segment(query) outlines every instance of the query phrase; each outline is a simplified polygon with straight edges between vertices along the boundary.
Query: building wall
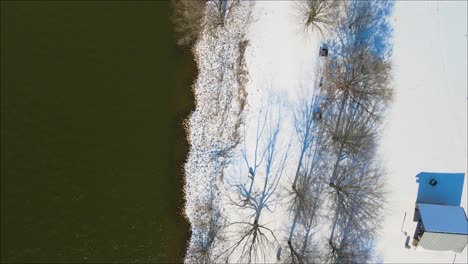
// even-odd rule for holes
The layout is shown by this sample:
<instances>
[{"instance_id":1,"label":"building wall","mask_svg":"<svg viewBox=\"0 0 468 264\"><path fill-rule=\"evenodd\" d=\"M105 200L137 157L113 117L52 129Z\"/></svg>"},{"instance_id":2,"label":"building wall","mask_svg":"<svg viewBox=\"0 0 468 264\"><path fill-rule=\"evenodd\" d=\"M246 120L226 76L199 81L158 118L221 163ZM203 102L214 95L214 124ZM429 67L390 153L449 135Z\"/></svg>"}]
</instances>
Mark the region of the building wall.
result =
<instances>
[{"instance_id":1,"label":"building wall","mask_svg":"<svg viewBox=\"0 0 468 264\"><path fill-rule=\"evenodd\" d=\"M425 232L422 237L418 244L418 245L425 249L431 250L442 251L452 250L458 253L461 253L468 242L468 235L459 234L437 233Z\"/></svg>"}]
</instances>

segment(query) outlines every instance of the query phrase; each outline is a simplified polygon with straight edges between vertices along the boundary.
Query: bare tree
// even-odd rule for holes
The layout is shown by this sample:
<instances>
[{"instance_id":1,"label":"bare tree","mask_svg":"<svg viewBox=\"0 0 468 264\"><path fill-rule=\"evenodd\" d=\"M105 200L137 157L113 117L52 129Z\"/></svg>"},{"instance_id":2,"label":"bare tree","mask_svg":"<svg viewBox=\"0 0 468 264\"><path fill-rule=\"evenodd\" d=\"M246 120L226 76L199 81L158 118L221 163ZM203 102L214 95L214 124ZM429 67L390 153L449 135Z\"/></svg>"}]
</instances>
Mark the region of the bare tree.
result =
<instances>
[{"instance_id":1,"label":"bare tree","mask_svg":"<svg viewBox=\"0 0 468 264\"><path fill-rule=\"evenodd\" d=\"M333 220L329 242L333 244L336 227L344 219L352 222L361 219L361 227L368 233L372 233L377 225L378 212L384 202L384 195L382 173L373 160L381 116L392 97L392 90L389 84L390 66L383 55L375 53L371 46L375 44L364 37L369 26L375 24L377 8L368 2L350 1L346 8L346 16L341 20L337 30L337 41L334 45L336 51L329 59L324 71L328 84L323 88L334 97L334 102L325 122L328 136L327 145L333 154L334 158L327 181L331 189L328 193L330 197Z\"/></svg>"},{"instance_id":2,"label":"bare tree","mask_svg":"<svg viewBox=\"0 0 468 264\"><path fill-rule=\"evenodd\" d=\"M196 234L191 234L196 237L193 239L194 243L189 249L187 254L186 261L200 263L212 263L218 257L215 250L219 243L224 240L220 232L224 226L224 221L221 215L220 209L218 208L217 197L213 185L210 187L210 194L206 206L202 206L198 208L199 214L208 217L198 217L193 225L198 227L196 231L192 230Z\"/></svg>"},{"instance_id":3,"label":"bare tree","mask_svg":"<svg viewBox=\"0 0 468 264\"><path fill-rule=\"evenodd\" d=\"M326 145L333 154L334 158L330 183L334 181L337 175L337 170L343 161L371 153L374 151L375 142L379 127L377 123L373 119L374 115L368 114L363 107L355 104L348 104L348 107L344 110L340 109L338 115L329 115L324 121L324 128L327 132Z\"/></svg>"},{"instance_id":4,"label":"bare tree","mask_svg":"<svg viewBox=\"0 0 468 264\"><path fill-rule=\"evenodd\" d=\"M349 100L362 106L369 114L373 114L371 108L375 108L380 110L390 103L393 97L393 91L390 85L390 70L389 55L391 48L388 42L391 32L388 20L392 5L380 0L376 3L369 1L349 1L345 6L345 15L339 20L334 37L330 44L333 51L329 56L324 69L324 74L327 84L323 88L334 98L341 101L340 113Z\"/></svg>"},{"instance_id":5,"label":"bare tree","mask_svg":"<svg viewBox=\"0 0 468 264\"><path fill-rule=\"evenodd\" d=\"M321 201L323 197L323 186L320 181L302 173L296 189L291 192L292 198L289 204L289 212L293 217L293 221L291 225L287 242L289 248L290 254L289 262L296 263L310 263L313 258L317 250L316 246L312 239L313 234L312 230L316 225L320 216Z\"/></svg>"},{"instance_id":6,"label":"bare tree","mask_svg":"<svg viewBox=\"0 0 468 264\"><path fill-rule=\"evenodd\" d=\"M388 58L392 51L390 42L392 31L389 21L392 10L393 10L394 2L390 1L362 1L354 0L352 1L348 1L345 10L346 15L340 21L337 30L342 36L346 36L346 42L348 46L359 46L364 45L366 50L367 51L383 58Z\"/></svg>"},{"instance_id":7,"label":"bare tree","mask_svg":"<svg viewBox=\"0 0 468 264\"><path fill-rule=\"evenodd\" d=\"M321 262L326 263L368 263L373 261L373 238L369 234L360 232L360 229L356 227L354 222L345 217L340 223L339 228L339 234L331 241L326 245L324 253L321 259Z\"/></svg>"},{"instance_id":8,"label":"bare tree","mask_svg":"<svg viewBox=\"0 0 468 264\"><path fill-rule=\"evenodd\" d=\"M361 234L373 234L379 225L381 218L381 211L385 203L385 198L384 180L382 170L374 161L373 163L371 157L366 156L360 161L355 160L339 167L337 177L334 182L330 182L330 188L327 194L331 203L330 208L332 209L333 221L330 234L329 243L333 243L337 225L344 219L349 222L352 222L354 229L361 231Z\"/></svg>"},{"instance_id":9,"label":"bare tree","mask_svg":"<svg viewBox=\"0 0 468 264\"><path fill-rule=\"evenodd\" d=\"M306 0L304 1L300 1L296 3L297 9L299 13L300 18L304 26L305 31L317 29L323 35L324 31L332 26L338 17L341 1L335 0Z\"/></svg>"},{"instance_id":10,"label":"bare tree","mask_svg":"<svg viewBox=\"0 0 468 264\"><path fill-rule=\"evenodd\" d=\"M207 21L212 24L212 25L217 27L220 26L220 27L224 26L227 13L228 9L228 0L207 0L209 6L210 4L210 8L208 9L207 16Z\"/></svg>"},{"instance_id":11,"label":"bare tree","mask_svg":"<svg viewBox=\"0 0 468 264\"><path fill-rule=\"evenodd\" d=\"M177 36L177 43L182 46L191 47L198 39L200 34L205 30L209 33L213 33L220 28L224 28L229 14L233 8L240 3L240 0L172 0L173 4L173 14L172 18L174 25L174 30Z\"/></svg>"},{"instance_id":12,"label":"bare tree","mask_svg":"<svg viewBox=\"0 0 468 264\"><path fill-rule=\"evenodd\" d=\"M247 154L249 146L246 142L244 146L243 156L248 174L248 188L245 183L234 184L230 183L234 188L237 195L236 199L229 198L233 204L247 213L249 220L234 222L230 224L234 230L234 241L226 251L225 257L229 259L233 256L237 257L238 261L250 263L263 257L263 261L265 261L265 254L267 249L272 248L277 239L273 231L268 227L260 222L260 217L265 209L271 212L274 210L273 206L279 181L283 174L288 155L289 145L284 148L281 144L281 140L278 140L280 129L281 112L271 112L269 106L266 111L261 111L257 122L255 143L252 147L254 155L251 157ZM258 182L256 186L254 182Z\"/></svg>"},{"instance_id":13,"label":"bare tree","mask_svg":"<svg viewBox=\"0 0 468 264\"><path fill-rule=\"evenodd\" d=\"M292 186L292 189L295 190L300 171L303 166L303 161L306 154L312 148L314 140L314 135L316 124L315 119L317 119L317 114L322 114L316 111L321 111L318 100L318 96L309 92L305 91L304 92L305 88L301 86L303 93L297 107L297 109L294 114L294 124L296 135L300 145L300 151L298 163L296 169Z\"/></svg>"},{"instance_id":14,"label":"bare tree","mask_svg":"<svg viewBox=\"0 0 468 264\"><path fill-rule=\"evenodd\" d=\"M328 93L333 95L334 100L340 101L340 105L338 117L341 117L344 108L350 100L364 108L369 114L373 115L375 120L379 118L372 108L377 108L379 111L389 103L390 103L393 97L393 91L390 85L390 64L378 56L358 50L350 50L343 56L339 55L331 56L324 70L324 74L328 84L324 86Z\"/></svg>"},{"instance_id":15,"label":"bare tree","mask_svg":"<svg viewBox=\"0 0 468 264\"><path fill-rule=\"evenodd\" d=\"M344 16L338 20L335 37L331 46L332 52L324 66L325 83L319 94L326 94L329 99L320 119L307 123L307 110L312 114L310 104L303 104L304 110L302 114L296 114L296 127L301 142L301 153L293 185L292 198L289 209L293 218L288 238L288 244L290 251L287 261L294 262L363 263L371 260L373 246L371 242L380 223L382 209L385 204L385 194L383 173L375 158L375 154L381 119L393 96L390 84L390 68L385 37L388 37L388 22L378 22L380 14L387 14L390 5L359 1L347 1L344 6ZM300 247L308 244L303 241L313 242L309 245L317 245L314 240L310 241L310 227L320 216L308 194L317 194L321 192L307 192L313 185L326 186L326 198L325 210L329 209L328 217L331 221L330 230L327 246L322 251L321 257L317 259L317 253L309 255ZM319 125L311 131L322 131L320 141L312 137L310 145L303 144L308 140L305 131L314 125ZM320 178L321 184L307 181ZM309 252L317 252L317 246L312 246ZM378 37L369 36L374 32ZM307 148L313 151L303 151ZM295 232L296 227L300 232Z\"/></svg>"},{"instance_id":16,"label":"bare tree","mask_svg":"<svg viewBox=\"0 0 468 264\"><path fill-rule=\"evenodd\" d=\"M320 218L320 210L322 206L323 192L323 185L318 176L326 174L328 168L325 164L329 163L324 159L326 156L323 140L325 131L320 119L312 118L312 111L303 111L301 115L296 115L296 127L297 129L298 118L305 118L314 123L313 131L310 131L312 135L308 144L312 145L304 149L304 145L301 145L301 156L298 167L301 171L295 176L293 187L288 193L290 200L288 209L292 218L292 222L287 241L290 253L290 257L286 261L294 263L310 263L317 260L317 249L315 241L312 241L313 229ZM320 96L316 96L313 105L318 105ZM311 105L303 103L304 110L309 109ZM306 137L300 137L304 144ZM302 124L308 124L307 121Z\"/></svg>"},{"instance_id":17,"label":"bare tree","mask_svg":"<svg viewBox=\"0 0 468 264\"><path fill-rule=\"evenodd\" d=\"M226 23L231 10L240 4L240 0L206 0L207 4L207 8L205 16L205 25L206 29L209 33L213 33L216 30L221 28L221 29L225 28Z\"/></svg>"},{"instance_id":18,"label":"bare tree","mask_svg":"<svg viewBox=\"0 0 468 264\"><path fill-rule=\"evenodd\" d=\"M203 27L202 27L206 4L206 0L173 0L173 14L172 18L174 25L174 30L177 36L177 43L182 46L192 46L196 42Z\"/></svg>"},{"instance_id":19,"label":"bare tree","mask_svg":"<svg viewBox=\"0 0 468 264\"><path fill-rule=\"evenodd\" d=\"M281 259L282 263L321 263L321 259L322 253L316 231L318 224L318 218L310 218L305 220L297 224L296 231L290 241L288 241L289 253L285 254L284 258Z\"/></svg>"},{"instance_id":20,"label":"bare tree","mask_svg":"<svg viewBox=\"0 0 468 264\"><path fill-rule=\"evenodd\" d=\"M323 158L327 156L324 141L326 132L322 122L322 113L325 108L324 96L319 89L314 89L313 93L310 89L305 89L301 86L302 89L297 109L294 114L294 122L296 133L296 137L299 142L299 158L295 173L291 190L287 191L288 202L289 206L288 210L292 219L287 242L290 253L286 259L287 262L296 263L307 263L312 262L316 258L315 254L317 250L315 241L312 241L312 229L315 225L320 217L321 202L323 191L323 186L317 175L326 174L327 166L323 166L327 163Z\"/></svg>"},{"instance_id":21,"label":"bare tree","mask_svg":"<svg viewBox=\"0 0 468 264\"><path fill-rule=\"evenodd\" d=\"M355 41L354 34L362 34L375 19L375 11L369 3L358 3L352 0L347 7L347 16L343 19L337 31L338 41L335 45L337 52L329 58L324 70L327 83L323 88L327 94L332 95L334 100L333 106L330 111L327 126L330 135L328 143L335 154L335 159L330 183L334 182L341 162L353 155L359 155L365 152L373 151L370 146L374 146L380 119L392 97L392 90L389 84L390 78L390 66L383 56L374 53L368 48L371 44L363 40Z\"/></svg>"}]
</instances>

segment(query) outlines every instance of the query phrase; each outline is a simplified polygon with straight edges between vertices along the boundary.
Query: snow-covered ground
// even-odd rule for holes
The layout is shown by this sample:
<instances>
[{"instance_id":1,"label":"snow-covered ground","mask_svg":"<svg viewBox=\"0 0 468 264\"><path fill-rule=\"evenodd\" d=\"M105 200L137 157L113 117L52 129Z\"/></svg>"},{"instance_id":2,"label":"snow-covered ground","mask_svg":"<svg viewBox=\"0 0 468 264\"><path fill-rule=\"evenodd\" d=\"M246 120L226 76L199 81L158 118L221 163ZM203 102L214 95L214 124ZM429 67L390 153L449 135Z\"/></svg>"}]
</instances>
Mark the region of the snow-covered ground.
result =
<instances>
[{"instance_id":1,"label":"snow-covered ground","mask_svg":"<svg viewBox=\"0 0 468 264\"><path fill-rule=\"evenodd\" d=\"M293 116L292 110L296 101L306 89L312 92L315 80L314 72L317 63L320 40L316 34L306 34L297 15L296 3L292 1L256 1L252 15L252 21L248 29L247 37L249 41L249 45L246 51L246 58L249 75L249 81L247 85L247 105L245 111L245 138L235 151L236 156L225 171L228 181L248 184L247 173L247 168L241 155L245 142L249 146L247 150L249 158L253 156L258 116L264 114L266 110L274 112L273 120L279 117L278 111L281 112L281 124L278 140L278 151L277 162L288 150L285 171L282 175L277 190L271 200L273 212L263 209L260 224L265 224L274 231L278 240L268 253L265 259L259 261L275 262L278 247L283 246L283 254L287 254L285 239L288 233L289 225L289 220L286 208L287 204L284 197L279 197L291 184L292 173L297 165L297 140L294 139ZM245 211L229 206L229 200L225 198L226 216L230 223L244 220L253 221L247 215L252 211ZM254 187L258 190L262 189L264 171L259 170ZM229 184L225 184L226 195L235 198L235 194ZM237 260L239 256L233 255L232 260Z\"/></svg>"},{"instance_id":2,"label":"snow-covered ground","mask_svg":"<svg viewBox=\"0 0 468 264\"><path fill-rule=\"evenodd\" d=\"M404 229L411 237L415 229L412 218L417 190L416 174L422 171L447 172L467 172L467 27L467 2L404 2L400 1L396 3L392 21L394 29L393 47L394 86L396 98L388 115L381 149L388 175L389 203L385 212L385 222L378 241L377 253L384 262L395 263L420 262L452 263L455 253L405 249L404 244L406 238L400 231L404 213L407 213ZM305 35L298 23L294 8L294 2L288 1L275 2L257 1L255 9L254 22L249 31L250 46L248 56L249 70L252 83L249 93L262 88L267 80L273 80L270 87L293 102L301 81L306 83L312 82L319 41L317 36ZM456 255L455 263L467 263L467 248L464 252ZM465 175L465 183L462 204L466 212L468 180ZM249 96L249 104L257 103L254 98Z\"/></svg>"},{"instance_id":3,"label":"snow-covered ground","mask_svg":"<svg viewBox=\"0 0 468 264\"><path fill-rule=\"evenodd\" d=\"M407 213L404 230L412 235L415 227L411 221L417 189L415 177L420 171L467 172L467 150L467 55L466 2L397 2L393 13L394 39L393 73L396 98L386 118L383 138L380 148L388 174L389 203L385 211L383 227L377 240L377 252L383 262L452 262L454 253L409 250L404 247L405 237L400 231L404 213ZM257 118L269 99L275 102L272 106L282 109L282 115L280 143L282 153L287 150L287 145L291 142L287 164L288 168L279 183L278 194L290 186L291 168L298 164L297 140L292 139L294 133L292 111L303 89L312 89L315 79L315 67L319 63L318 50L321 40L318 35L304 32L297 14L294 1L258 1L254 3L250 23L239 23L246 28L235 27L235 38L228 31L221 39L240 39L245 30L249 45L245 53L249 80L246 87L247 103L242 114L243 122L239 132L247 137L232 151L230 160L226 164L211 157L206 151L216 149L216 138L215 134L220 124L211 125L205 122L211 113L203 103L192 116L191 120L198 130L191 129L191 155L186 165L188 205L186 211L192 223L197 221L197 217L207 217L197 210L210 199L207 194L219 170L223 170L224 180L222 186L216 186L216 198L223 207L222 214L229 223L246 220L247 214L230 206L228 196L234 197L235 193L227 181L249 184L247 169L241 155L244 142L254 144ZM209 44L212 40L204 38L198 46L197 54L208 58L199 57L200 75L194 88L197 98L213 96L213 70L218 66L210 64L217 59L210 54L222 54L229 50L228 62L235 66L236 48L225 43ZM265 209L260 220L275 232L285 255L287 250L284 246L290 220L286 212L287 202L281 197L276 200L273 214ZM276 249L280 246L277 242L265 261L276 262ZM456 263L467 262L467 249L457 256ZM235 77L228 73L228 80L222 81L222 87L228 88ZM466 178L462 206L467 207ZM233 119L238 113L235 106L228 113ZM225 234L229 245L230 233L236 229L230 228ZM234 129L236 122L231 120L229 129ZM261 181L254 186L261 188ZM210 100L198 100L199 104ZM191 247L195 243L192 236Z\"/></svg>"},{"instance_id":4,"label":"snow-covered ground","mask_svg":"<svg viewBox=\"0 0 468 264\"><path fill-rule=\"evenodd\" d=\"M300 82L311 87L314 76L314 69L318 55L319 43L317 39L317 35L305 34L304 29L298 16L294 1L256 1L253 17L253 22L250 27L248 37L250 41L250 46L248 50L248 65L251 82L251 90L256 88L260 89L265 87L268 83L275 92L286 94L288 100L293 98L298 90Z\"/></svg>"},{"instance_id":5,"label":"snow-covered ground","mask_svg":"<svg viewBox=\"0 0 468 264\"><path fill-rule=\"evenodd\" d=\"M394 54L393 58L394 86L396 93L396 99L388 116L381 150L385 159L388 172L388 186L391 191L384 224L378 247L384 262L452 263L455 253L404 249L405 237L400 231L405 211L407 215L404 230L412 237L416 226L412 220L418 185L414 176L421 171L446 172L465 172L465 184L462 199L462 206L467 210L467 63L467 1L417 2L397 1L393 16L394 38ZM467 247L464 251L456 256L456 263L467 263Z\"/></svg>"},{"instance_id":6,"label":"snow-covered ground","mask_svg":"<svg viewBox=\"0 0 468 264\"><path fill-rule=\"evenodd\" d=\"M207 27L194 48L199 74L193 88L196 106L195 111L191 113L187 123L188 127L187 131L190 150L184 167L185 171L185 194L186 202L184 211L191 225L192 234L185 261L189 263L200 262L199 255L209 255L212 247L213 231L219 223L218 216L222 210L219 205L220 195L219 189L225 164L229 157L230 149L238 142L237 129L242 120L242 103L243 98L242 87L238 80L240 70L239 55L240 43L244 40L245 30L249 24L252 4L248 2L239 2L236 8L232 10L225 20L225 27L209 31ZM216 6L208 5L207 10L215 10ZM208 20L207 24L213 22Z\"/></svg>"}]
</instances>

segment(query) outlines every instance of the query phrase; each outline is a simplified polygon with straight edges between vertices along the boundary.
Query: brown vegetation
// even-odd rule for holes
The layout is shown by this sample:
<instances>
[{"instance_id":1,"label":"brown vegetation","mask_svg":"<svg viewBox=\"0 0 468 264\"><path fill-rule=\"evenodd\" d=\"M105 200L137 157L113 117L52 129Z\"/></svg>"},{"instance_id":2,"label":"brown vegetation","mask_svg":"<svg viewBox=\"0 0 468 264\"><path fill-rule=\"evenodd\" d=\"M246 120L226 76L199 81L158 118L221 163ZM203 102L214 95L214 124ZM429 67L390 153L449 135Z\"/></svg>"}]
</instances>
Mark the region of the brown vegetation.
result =
<instances>
[{"instance_id":1,"label":"brown vegetation","mask_svg":"<svg viewBox=\"0 0 468 264\"><path fill-rule=\"evenodd\" d=\"M173 15L172 19L174 24L174 30L177 36L177 44L183 46L189 47L193 45L197 40L202 29L202 25L203 17L205 12L206 4L206 0L173 0Z\"/></svg>"}]
</instances>

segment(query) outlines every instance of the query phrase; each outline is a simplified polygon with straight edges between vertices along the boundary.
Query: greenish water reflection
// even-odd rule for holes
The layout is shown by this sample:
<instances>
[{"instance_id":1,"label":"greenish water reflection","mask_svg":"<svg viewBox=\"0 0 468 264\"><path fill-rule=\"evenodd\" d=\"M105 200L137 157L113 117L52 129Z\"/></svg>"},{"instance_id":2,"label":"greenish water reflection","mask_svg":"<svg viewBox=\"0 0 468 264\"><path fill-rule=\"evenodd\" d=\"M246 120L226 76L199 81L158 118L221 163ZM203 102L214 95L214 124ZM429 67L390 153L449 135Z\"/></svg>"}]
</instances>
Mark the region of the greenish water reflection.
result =
<instances>
[{"instance_id":1,"label":"greenish water reflection","mask_svg":"<svg viewBox=\"0 0 468 264\"><path fill-rule=\"evenodd\" d=\"M48 1L1 1L1 262L179 262L184 255L188 236L188 225L180 213L183 203L181 168L187 148L181 122L193 106L190 85L194 77L195 67L190 54L184 54L175 46L170 18L170 1Z\"/></svg>"}]
</instances>

